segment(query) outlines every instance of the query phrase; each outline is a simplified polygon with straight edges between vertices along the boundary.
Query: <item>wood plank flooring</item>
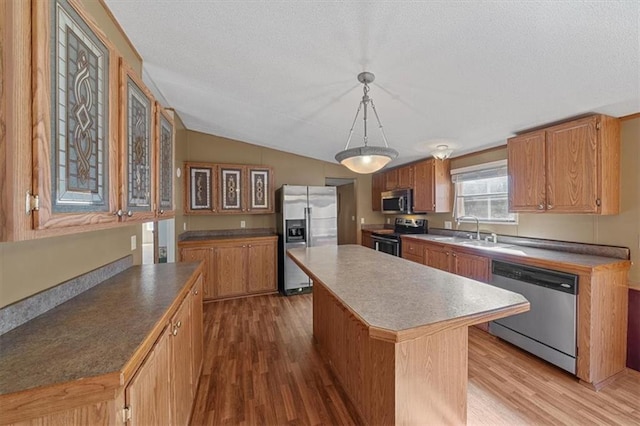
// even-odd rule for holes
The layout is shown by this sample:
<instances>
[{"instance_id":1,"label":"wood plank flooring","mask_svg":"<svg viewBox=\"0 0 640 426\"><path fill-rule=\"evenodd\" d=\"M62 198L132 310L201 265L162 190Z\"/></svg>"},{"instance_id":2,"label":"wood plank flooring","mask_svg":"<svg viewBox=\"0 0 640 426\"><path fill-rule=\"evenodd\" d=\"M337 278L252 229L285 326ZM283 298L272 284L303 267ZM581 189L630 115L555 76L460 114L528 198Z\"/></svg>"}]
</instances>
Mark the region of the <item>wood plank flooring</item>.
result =
<instances>
[{"instance_id":1,"label":"wood plank flooring","mask_svg":"<svg viewBox=\"0 0 640 426\"><path fill-rule=\"evenodd\" d=\"M285 424L316 425L346 425L359 424L359 419L328 367L322 360L313 345L311 313L312 295L285 297L270 295L205 304L205 361L192 419L192 425L278 425ZM640 373L632 372L624 375L609 386L597 393L579 384L574 377L498 339L472 327L469 334L468 423L472 425L580 425L601 424L640 425Z\"/></svg>"}]
</instances>

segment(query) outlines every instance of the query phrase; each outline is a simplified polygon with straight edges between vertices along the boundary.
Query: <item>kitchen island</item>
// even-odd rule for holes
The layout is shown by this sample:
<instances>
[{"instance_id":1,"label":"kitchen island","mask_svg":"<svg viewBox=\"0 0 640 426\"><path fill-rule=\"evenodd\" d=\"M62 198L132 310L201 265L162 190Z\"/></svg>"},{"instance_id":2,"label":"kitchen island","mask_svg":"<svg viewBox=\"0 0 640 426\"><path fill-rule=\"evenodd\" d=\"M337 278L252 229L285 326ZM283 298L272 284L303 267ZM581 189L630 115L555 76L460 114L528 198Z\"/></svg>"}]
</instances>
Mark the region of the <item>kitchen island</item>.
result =
<instances>
[{"instance_id":1,"label":"kitchen island","mask_svg":"<svg viewBox=\"0 0 640 426\"><path fill-rule=\"evenodd\" d=\"M465 424L467 415L467 350L468 326L528 311L530 303L521 295L355 245L289 249L288 256L305 271L314 282L313 311L313 331L319 350L329 363L365 424Z\"/></svg>"}]
</instances>

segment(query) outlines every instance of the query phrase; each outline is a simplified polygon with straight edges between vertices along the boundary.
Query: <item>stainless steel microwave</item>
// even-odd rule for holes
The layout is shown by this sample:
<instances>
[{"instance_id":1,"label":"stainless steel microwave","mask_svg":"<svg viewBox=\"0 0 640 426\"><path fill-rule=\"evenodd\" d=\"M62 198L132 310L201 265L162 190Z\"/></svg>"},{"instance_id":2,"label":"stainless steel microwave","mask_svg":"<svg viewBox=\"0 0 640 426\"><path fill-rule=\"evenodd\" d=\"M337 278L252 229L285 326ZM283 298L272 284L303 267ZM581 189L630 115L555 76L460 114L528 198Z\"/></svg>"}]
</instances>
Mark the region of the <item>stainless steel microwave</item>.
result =
<instances>
[{"instance_id":1,"label":"stainless steel microwave","mask_svg":"<svg viewBox=\"0 0 640 426\"><path fill-rule=\"evenodd\" d=\"M382 213L391 214L411 214L413 205L412 192L411 188L391 191L381 193L381 207Z\"/></svg>"}]
</instances>

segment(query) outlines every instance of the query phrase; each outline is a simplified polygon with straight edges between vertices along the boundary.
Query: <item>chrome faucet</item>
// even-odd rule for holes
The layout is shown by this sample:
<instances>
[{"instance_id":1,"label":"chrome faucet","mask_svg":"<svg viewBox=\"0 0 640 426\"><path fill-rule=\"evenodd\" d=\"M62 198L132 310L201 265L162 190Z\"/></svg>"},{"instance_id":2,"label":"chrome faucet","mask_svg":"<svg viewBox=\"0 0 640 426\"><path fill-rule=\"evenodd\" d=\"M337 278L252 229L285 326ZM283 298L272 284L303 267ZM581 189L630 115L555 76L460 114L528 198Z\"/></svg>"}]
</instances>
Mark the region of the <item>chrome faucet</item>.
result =
<instances>
[{"instance_id":1,"label":"chrome faucet","mask_svg":"<svg viewBox=\"0 0 640 426\"><path fill-rule=\"evenodd\" d=\"M463 219L474 219L476 222L476 239L479 240L480 240L479 226L479 219L475 216L461 216L456 218L456 223L458 228L459 228L460 222Z\"/></svg>"}]
</instances>

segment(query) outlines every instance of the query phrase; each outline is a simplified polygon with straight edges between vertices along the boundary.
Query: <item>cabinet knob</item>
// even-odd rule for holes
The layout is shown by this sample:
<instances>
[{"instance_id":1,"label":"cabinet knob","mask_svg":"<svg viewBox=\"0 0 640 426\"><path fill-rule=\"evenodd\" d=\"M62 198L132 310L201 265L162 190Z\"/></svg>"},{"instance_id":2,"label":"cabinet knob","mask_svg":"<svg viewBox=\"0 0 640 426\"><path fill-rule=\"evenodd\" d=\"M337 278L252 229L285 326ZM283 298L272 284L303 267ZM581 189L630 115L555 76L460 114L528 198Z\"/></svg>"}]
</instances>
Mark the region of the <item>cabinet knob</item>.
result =
<instances>
[{"instance_id":1,"label":"cabinet knob","mask_svg":"<svg viewBox=\"0 0 640 426\"><path fill-rule=\"evenodd\" d=\"M132 217L133 216L133 212L130 210L128 211L126 212L128 213L126 213L128 217Z\"/></svg>"},{"instance_id":2,"label":"cabinet knob","mask_svg":"<svg viewBox=\"0 0 640 426\"><path fill-rule=\"evenodd\" d=\"M158 212L158 214L163 215L164 214L164 210L162 209L161 208Z\"/></svg>"},{"instance_id":3,"label":"cabinet knob","mask_svg":"<svg viewBox=\"0 0 640 426\"><path fill-rule=\"evenodd\" d=\"M452 255L453 257L457 257L457 254L453 253Z\"/></svg>"},{"instance_id":4,"label":"cabinet knob","mask_svg":"<svg viewBox=\"0 0 640 426\"><path fill-rule=\"evenodd\" d=\"M553 209L554 207L554 205L550 204L548 206L547 204L547 209Z\"/></svg>"},{"instance_id":5,"label":"cabinet knob","mask_svg":"<svg viewBox=\"0 0 640 426\"><path fill-rule=\"evenodd\" d=\"M253 246L250 244L247 246L250 248Z\"/></svg>"},{"instance_id":6,"label":"cabinet knob","mask_svg":"<svg viewBox=\"0 0 640 426\"><path fill-rule=\"evenodd\" d=\"M181 327L181 322L180 320L176 323L176 327L179 328Z\"/></svg>"},{"instance_id":7,"label":"cabinet knob","mask_svg":"<svg viewBox=\"0 0 640 426\"><path fill-rule=\"evenodd\" d=\"M177 327L176 329L175 327L172 333L173 336L176 336L178 333Z\"/></svg>"},{"instance_id":8,"label":"cabinet knob","mask_svg":"<svg viewBox=\"0 0 640 426\"><path fill-rule=\"evenodd\" d=\"M448 256L451 254L448 252L446 252L446 255Z\"/></svg>"},{"instance_id":9,"label":"cabinet knob","mask_svg":"<svg viewBox=\"0 0 640 426\"><path fill-rule=\"evenodd\" d=\"M195 290L194 293L196 295L200 294L199 293L198 290Z\"/></svg>"},{"instance_id":10,"label":"cabinet knob","mask_svg":"<svg viewBox=\"0 0 640 426\"><path fill-rule=\"evenodd\" d=\"M123 216L123 212L122 209L119 209L112 214L115 216L121 217Z\"/></svg>"},{"instance_id":11,"label":"cabinet knob","mask_svg":"<svg viewBox=\"0 0 640 426\"><path fill-rule=\"evenodd\" d=\"M544 210L544 204L542 203L538 205L538 210Z\"/></svg>"}]
</instances>

